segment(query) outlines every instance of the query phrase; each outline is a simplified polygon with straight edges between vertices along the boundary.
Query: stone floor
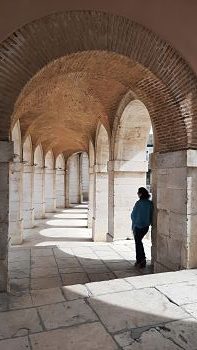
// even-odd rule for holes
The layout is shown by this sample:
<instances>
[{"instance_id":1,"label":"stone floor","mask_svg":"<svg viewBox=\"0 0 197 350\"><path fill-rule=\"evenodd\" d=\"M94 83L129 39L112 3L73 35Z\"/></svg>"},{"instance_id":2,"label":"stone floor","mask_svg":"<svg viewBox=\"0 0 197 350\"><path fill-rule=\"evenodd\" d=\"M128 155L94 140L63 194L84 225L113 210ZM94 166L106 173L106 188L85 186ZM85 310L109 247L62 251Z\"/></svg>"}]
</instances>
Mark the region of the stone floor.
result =
<instances>
[{"instance_id":1,"label":"stone floor","mask_svg":"<svg viewBox=\"0 0 197 350\"><path fill-rule=\"evenodd\" d=\"M108 243L92 243L91 238L91 232L85 227L87 222L87 213L85 208L79 208L48 215L47 219L37 223L37 227L31 230L26 230L24 243L22 247L11 247L9 255L9 264L11 284L12 288L9 294L0 293L0 350L133 350L197 350L197 270L193 270L155 274L151 274L150 265L144 270L137 270L133 267L134 253L134 246L132 241ZM149 240L145 241L147 257L150 258L150 245Z\"/></svg>"},{"instance_id":2,"label":"stone floor","mask_svg":"<svg viewBox=\"0 0 197 350\"><path fill-rule=\"evenodd\" d=\"M123 278L119 279L67 286L16 293L12 295L0 294L0 350L58 350L62 349L69 350L161 350L176 350L180 349L197 350L197 270L182 271Z\"/></svg>"},{"instance_id":3,"label":"stone floor","mask_svg":"<svg viewBox=\"0 0 197 350\"><path fill-rule=\"evenodd\" d=\"M48 214L45 220L37 220L34 228L29 230L25 230L23 246L10 247L9 258L9 271L11 291L43 289L62 286L65 285L82 284L95 281L100 281L151 273L150 258L150 241L144 238L146 252L148 263L146 269L137 269L134 267L135 257L135 249L133 240L115 242L113 243L93 243L91 237L92 233L87 227L87 210L86 206L78 206L74 208L62 210L52 214Z\"/></svg>"}]
</instances>

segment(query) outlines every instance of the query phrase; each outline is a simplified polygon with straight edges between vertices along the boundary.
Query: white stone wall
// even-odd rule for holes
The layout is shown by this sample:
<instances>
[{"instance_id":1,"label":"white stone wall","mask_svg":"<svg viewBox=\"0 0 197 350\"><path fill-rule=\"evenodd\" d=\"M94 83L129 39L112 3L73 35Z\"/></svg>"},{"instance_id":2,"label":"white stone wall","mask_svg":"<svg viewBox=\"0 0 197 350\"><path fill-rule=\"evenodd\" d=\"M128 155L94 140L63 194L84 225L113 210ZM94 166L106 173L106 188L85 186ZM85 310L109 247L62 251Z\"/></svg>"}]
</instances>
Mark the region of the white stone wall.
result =
<instances>
[{"instance_id":1,"label":"white stone wall","mask_svg":"<svg viewBox=\"0 0 197 350\"><path fill-rule=\"evenodd\" d=\"M155 208L155 221L153 231L153 247L152 252L155 263L155 271L176 270L182 268L191 268L197 266L197 257L196 253L197 243L196 227L197 219L196 205L197 177L197 151L180 151L162 154L153 154L152 159L153 185L153 197Z\"/></svg>"}]
</instances>

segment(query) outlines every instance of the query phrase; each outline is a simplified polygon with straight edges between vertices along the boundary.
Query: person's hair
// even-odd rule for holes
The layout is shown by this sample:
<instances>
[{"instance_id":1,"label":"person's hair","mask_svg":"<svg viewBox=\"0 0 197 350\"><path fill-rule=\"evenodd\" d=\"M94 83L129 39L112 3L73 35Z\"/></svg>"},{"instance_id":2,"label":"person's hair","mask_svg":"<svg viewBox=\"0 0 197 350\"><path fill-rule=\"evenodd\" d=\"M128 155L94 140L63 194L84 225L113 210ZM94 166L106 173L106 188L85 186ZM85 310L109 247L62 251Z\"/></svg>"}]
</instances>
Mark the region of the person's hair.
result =
<instances>
[{"instance_id":1,"label":"person's hair","mask_svg":"<svg viewBox=\"0 0 197 350\"><path fill-rule=\"evenodd\" d=\"M141 186L138 190L138 194L141 194L140 199L149 199L150 195L146 188L142 187Z\"/></svg>"}]
</instances>

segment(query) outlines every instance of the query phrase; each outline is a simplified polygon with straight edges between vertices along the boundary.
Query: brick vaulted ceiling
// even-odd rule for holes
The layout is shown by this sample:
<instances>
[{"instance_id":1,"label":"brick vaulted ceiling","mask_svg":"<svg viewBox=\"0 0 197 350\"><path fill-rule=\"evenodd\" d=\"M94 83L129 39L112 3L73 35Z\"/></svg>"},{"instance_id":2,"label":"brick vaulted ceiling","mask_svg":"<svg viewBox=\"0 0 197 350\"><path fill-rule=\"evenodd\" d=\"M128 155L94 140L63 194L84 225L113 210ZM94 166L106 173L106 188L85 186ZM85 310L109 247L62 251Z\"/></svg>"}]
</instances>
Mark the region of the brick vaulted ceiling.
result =
<instances>
[{"instance_id":1,"label":"brick vaulted ceiling","mask_svg":"<svg viewBox=\"0 0 197 350\"><path fill-rule=\"evenodd\" d=\"M76 151L87 149L89 137L93 137L99 120L103 122L107 129L111 130L119 103L128 90L132 90L136 95L146 106L150 114L156 138L156 149L160 151L197 147L197 137L193 130L196 125L196 93L197 89L196 78L188 66L175 50L147 29L125 18L98 12L80 11L54 14L26 25L10 36L0 47L0 113L1 117L0 130L0 138L6 140L11 123L12 127L16 120L20 119L23 140L30 132L34 146L41 142L45 151L52 148L56 154L64 152L69 154Z\"/></svg>"}]
</instances>

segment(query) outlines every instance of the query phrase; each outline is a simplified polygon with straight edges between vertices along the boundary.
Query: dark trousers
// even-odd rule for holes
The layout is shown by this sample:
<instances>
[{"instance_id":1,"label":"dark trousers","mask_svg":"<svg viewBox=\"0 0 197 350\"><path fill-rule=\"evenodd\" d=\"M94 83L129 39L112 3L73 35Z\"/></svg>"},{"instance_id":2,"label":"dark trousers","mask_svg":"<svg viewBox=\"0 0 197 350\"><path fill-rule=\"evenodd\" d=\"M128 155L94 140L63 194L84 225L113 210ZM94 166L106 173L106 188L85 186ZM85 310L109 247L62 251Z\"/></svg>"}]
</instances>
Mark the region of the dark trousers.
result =
<instances>
[{"instance_id":1,"label":"dark trousers","mask_svg":"<svg viewBox=\"0 0 197 350\"><path fill-rule=\"evenodd\" d=\"M143 237L145 236L149 229L149 227L145 227L140 229L135 227L134 231L134 235L136 251L136 261L137 263L141 263L142 261L146 259L145 253L144 251L144 247L142 241Z\"/></svg>"}]
</instances>

